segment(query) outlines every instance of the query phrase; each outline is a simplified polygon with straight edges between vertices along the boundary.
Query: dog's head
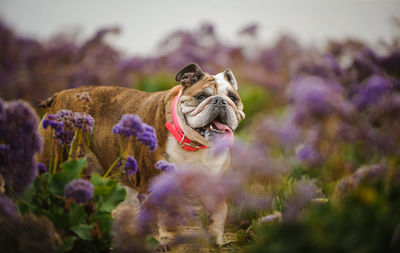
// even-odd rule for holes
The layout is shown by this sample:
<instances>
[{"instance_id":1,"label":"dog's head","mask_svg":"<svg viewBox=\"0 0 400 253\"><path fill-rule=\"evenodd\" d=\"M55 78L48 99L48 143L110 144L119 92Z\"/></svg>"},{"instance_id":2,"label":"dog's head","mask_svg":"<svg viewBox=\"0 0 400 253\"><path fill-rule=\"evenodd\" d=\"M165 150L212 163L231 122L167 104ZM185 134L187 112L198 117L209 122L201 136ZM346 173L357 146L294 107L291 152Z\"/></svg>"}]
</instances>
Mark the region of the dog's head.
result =
<instances>
[{"instance_id":1,"label":"dog's head","mask_svg":"<svg viewBox=\"0 0 400 253\"><path fill-rule=\"evenodd\" d=\"M179 123L186 136L190 139L204 145L208 145L213 141L223 137L231 137L234 131L238 126L239 122L245 117L243 110L243 106L238 91L238 86L234 76L230 69L228 69L216 75L205 74L197 64L189 64L183 68L177 73L175 79L182 84L181 95L177 107L177 112Z\"/></svg>"}]
</instances>

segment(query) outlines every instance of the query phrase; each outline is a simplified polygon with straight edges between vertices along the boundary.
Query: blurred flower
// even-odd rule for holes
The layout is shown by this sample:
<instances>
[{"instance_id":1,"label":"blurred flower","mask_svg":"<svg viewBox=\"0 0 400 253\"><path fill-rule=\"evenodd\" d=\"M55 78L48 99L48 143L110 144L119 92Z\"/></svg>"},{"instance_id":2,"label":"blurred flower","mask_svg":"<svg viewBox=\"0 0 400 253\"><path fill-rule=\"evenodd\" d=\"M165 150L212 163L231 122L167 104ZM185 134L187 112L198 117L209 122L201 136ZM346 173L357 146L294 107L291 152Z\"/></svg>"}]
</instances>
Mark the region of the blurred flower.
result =
<instances>
[{"instance_id":1,"label":"blurred flower","mask_svg":"<svg viewBox=\"0 0 400 253\"><path fill-rule=\"evenodd\" d=\"M377 75L374 75L367 79L365 84L361 89L355 98L355 103L358 109L363 109L367 107L375 105L379 98L381 98L384 94L388 94L392 89L392 83L387 79Z\"/></svg>"},{"instance_id":2,"label":"blurred flower","mask_svg":"<svg viewBox=\"0 0 400 253\"><path fill-rule=\"evenodd\" d=\"M302 76L317 76L329 80L337 80L343 75L342 70L339 64L334 56L330 54L324 54L326 55L315 57L317 58L311 58L310 56L298 57L291 65L291 71L292 79L298 78Z\"/></svg>"},{"instance_id":3,"label":"blurred flower","mask_svg":"<svg viewBox=\"0 0 400 253\"><path fill-rule=\"evenodd\" d=\"M205 172L202 167L196 169L183 167L168 173L163 173L159 176L153 179L146 198L142 203L141 209L136 218L136 224L144 231L148 231L151 223L155 221L155 217L156 211L163 214L163 218L160 222L168 228L173 229L181 225L188 225L196 219L196 215L199 205L207 212L212 213L222 201L232 193L240 190L232 183L236 180L225 180L221 177L216 177Z\"/></svg>"},{"instance_id":4,"label":"blurred flower","mask_svg":"<svg viewBox=\"0 0 400 253\"><path fill-rule=\"evenodd\" d=\"M7 197L3 195L0 195L0 218L12 218L17 217L18 211L17 213L17 209L12 201Z\"/></svg>"},{"instance_id":5,"label":"blurred flower","mask_svg":"<svg viewBox=\"0 0 400 253\"><path fill-rule=\"evenodd\" d=\"M288 108L283 114L280 118L269 116L265 117L257 127L258 138L264 143L268 145L273 146L277 145L283 148L288 149L293 149L295 145L301 141L301 137L304 133L302 131L297 125L295 121L295 113L292 108Z\"/></svg>"},{"instance_id":6,"label":"blurred flower","mask_svg":"<svg viewBox=\"0 0 400 253\"><path fill-rule=\"evenodd\" d=\"M174 171L175 171L175 166L173 164L169 163L168 162L164 160L162 160L158 161L155 165L155 168L161 171L166 173L170 173Z\"/></svg>"},{"instance_id":7,"label":"blurred flower","mask_svg":"<svg viewBox=\"0 0 400 253\"><path fill-rule=\"evenodd\" d=\"M261 224L273 222L278 222L282 221L282 214L278 211L276 211L272 214L268 215L261 218L260 222Z\"/></svg>"},{"instance_id":8,"label":"blurred flower","mask_svg":"<svg viewBox=\"0 0 400 253\"><path fill-rule=\"evenodd\" d=\"M151 152L154 152L156 149L158 145L157 142L157 137L154 128L146 124L142 124L144 125L144 130L141 134L141 135L137 137L138 141L143 144L148 146Z\"/></svg>"},{"instance_id":9,"label":"blurred flower","mask_svg":"<svg viewBox=\"0 0 400 253\"><path fill-rule=\"evenodd\" d=\"M39 163L38 166L39 174L47 173L48 171L46 167L43 163Z\"/></svg>"},{"instance_id":10,"label":"blurred flower","mask_svg":"<svg viewBox=\"0 0 400 253\"><path fill-rule=\"evenodd\" d=\"M1 145L0 152L0 176L4 179L6 194L9 195L20 194L29 186L36 176L38 172L36 163L34 159L34 155L41 150L41 140L36 130L38 122L38 118L35 112L26 102L19 101L4 102L0 97L0 141Z\"/></svg>"},{"instance_id":11,"label":"blurred flower","mask_svg":"<svg viewBox=\"0 0 400 253\"><path fill-rule=\"evenodd\" d=\"M297 117L297 122L309 121L315 119L319 119L330 115L334 113L346 117L350 116L353 111L352 105L345 100L342 95L342 88L337 82L327 81L318 77L303 77L292 81L289 87L288 96L294 105L296 110Z\"/></svg>"},{"instance_id":12,"label":"blurred flower","mask_svg":"<svg viewBox=\"0 0 400 253\"><path fill-rule=\"evenodd\" d=\"M140 117L136 115L130 114L124 114L119 122L113 127L112 132L114 134L120 135L124 135L126 137L133 136L137 137L141 135L144 130L144 126L142 121Z\"/></svg>"},{"instance_id":13,"label":"blurred flower","mask_svg":"<svg viewBox=\"0 0 400 253\"><path fill-rule=\"evenodd\" d=\"M347 176L339 180L336 184L335 193L335 197L341 199L353 191L362 184L367 184L371 185L381 181L385 176L388 170L387 164L382 163L381 164L377 164L365 165L356 170L353 174Z\"/></svg>"},{"instance_id":14,"label":"blurred flower","mask_svg":"<svg viewBox=\"0 0 400 253\"><path fill-rule=\"evenodd\" d=\"M70 182L65 186L64 193L65 199L73 199L78 203L86 204L92 197L93 195L93 186L88 180L80 179L75 179Z\"/></svg>"},{"instance_id":15,"label":"blurred flower","mask_svg":"<svg viewBox=\"0 0 400 253\"><path fill-rule=\"evenodd\" d=\"M258 28L259 30L259 25L255 23L251 24L250 24L244 27L239 31L239 35L243 35L256 36L257 34Z\"/></svg>"},{"instance_id":16,"label":"blurred flower","mask_svg":"<svg viewBox=\"0 0 400 253\"><path fill-rule=\"evenodd\" d=\"M210 148L210 149L212 156L217 157L221 155L221 154L225 154L233 144L232 142L233 142L231 138L219 138Z\"/></svg>"},{"instance_id":17,"label":"blurred flower","mask_svg":"<svg viewBox=\"0 0 400 253\"><path fill-rule=\"evenodd\" d=\"M142 253L151 252L148 248L146 244L146 232L140 229L144 227L144 225L141 226L142 223L138 222L138 215L135 211L130 208L124 208L114 217L113 215L113 231L114 235L112 241L113 239L113 246L118 252L125 253L138 252ZM144 224L149 224L150 220L144 217L143 216ZM142 216L143 215L148 213L142 212Z\"/></svg>"},{"instance_id":18,"label":"blurred flower","mask_svg":"<svg viewBox=\"0 0 400 253\"><path fill-rule=\"evenodd\" d=\"M127 176L131 176L137 171L138 167L137 169L137 163L135 159L133 157L129 156L128 155L127 160L125 165L124 172L125 172L129 175Z\"/></svg>"},{"instance_id":19,"label":"blurred flower","mask_svg":"<svg viewBox=\"0 0 400 253\"><path fill-rule=\"evenodd\" d=\"M280 53L276 48L270 48L272 49L268 49L261 51L260 56L260 61L266 69L268 71L277 73L282 68L284 63L283 61L283 57Z\"/></svg>"},{"instance_id":20,"label":"blurred flower","mask_svg":"<svg viewBox=\"0 0 400 253\"><path fill-rule=\"evenodd\" d=\"M314 183L307 181L298 181L293 192L289 198L285 208L283 212L283 219L286 221L296 221L300 217L301 213L306 206L311 200L317 196L317 192Z\"/></svg>"},{"instance_id":21,"label":"blurred flower","mask_svg":"<svg viewBox=\"0 0 400 253\"><path fill-rule=\"evenodd\" d=\"M310 145L302 145L302 146L298 148L296 154L298 159L303 162L313 165L318 164L321 160L321 156L317 150L313 147Z\"/></svg>"},{"instance_id":22,"label":"blurred flower","mask_svg":"<svg viewBox=\"0 0 400 253\"><path fill-rule=\"evenodd\" d=\"M0 246L3 252L15 252L22 253L39 252L56 253L62 243L56 230L51 222L46 217L42 216L38 217L31 214L23 215L14 219L0 219L0 234L3 234L0 238Z\"/></svg>"},{"instance_id":23,"label":"blurred flower","mask_svg":"<svg viewBox=\"0 0 400 253\"><path fill-rule=\"evenodd\" d=\"M209 36L213 36L211 37L215 36L215 26L211 23L203 23L200 28L201 29L199 29L202 34L202 35Z\"/></svg>"},{"instance_id":24,"label":"blurred flower","mask_svg":"<svg viewBox=\"0 0 400 253\"><path fill-rule=\"evenodd\" d=\"M244 144L237 141L232 148L231 164L231 168L233 172L233 176L245 184L252 181L259 182L268 183L276 181L281 175L287 172L287 167L278 160L272 158L268 149L266 146L259 142L256 142L251 145Z\"/></svg>"},{"instance_id":25,"label":"blurred flower","mask_svg":"<svg viewBox=\"0 0 400 253\"><path fill-rule=\"evenodd\" d=\"M369 48L365 47L360 50L357 51L353 57L353 63L349 71L351 73L355 73L356 75L356 80L359 81L363 80L368 77L372 75L382 75L383 73L382 69L378 66L378 60L379 58L375 52ZM352 70L356 70L354 72L350 71Z\"/></svg>"}]
</instances>

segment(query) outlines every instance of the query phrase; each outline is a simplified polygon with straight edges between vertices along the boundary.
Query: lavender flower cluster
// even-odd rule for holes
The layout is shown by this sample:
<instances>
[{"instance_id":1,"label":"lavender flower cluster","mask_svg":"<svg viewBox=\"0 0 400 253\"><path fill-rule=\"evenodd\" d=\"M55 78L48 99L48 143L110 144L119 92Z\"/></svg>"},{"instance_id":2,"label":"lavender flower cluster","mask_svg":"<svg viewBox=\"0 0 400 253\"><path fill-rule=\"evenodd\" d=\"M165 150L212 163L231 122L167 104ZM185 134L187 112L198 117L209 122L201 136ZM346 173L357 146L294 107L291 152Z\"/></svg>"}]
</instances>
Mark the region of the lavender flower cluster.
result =
<instances>
[{"instance_id":1,"label":"lavender flower cluster","mask_svg":"<svg viewBox=\"0 0 400 253\"><path fill-rule=\"evenodd\" d=\"M127 176L131 176L137 171L138 167L136 159L132 158L134 157L128 156L125 166L124 171L125 172L129 175Z\"/></svg>"},{"instance_id":2,"label":"lavender flower cluster","mask_svg":"<svg viewBox=\"0 0 400 253\"><path fill-rule=\"evenodd\" d=\"M129 137L131 136L135 137L142 144L148 146L151 152L155 151L157 147L157 137L154 128L142 122L141 118L139 116L132 114L124 114L119 122L112 128L112 133L116 135L121 135L125 137Z\"/></svg>"},{"instance_id":3,"label":"lavender flower cluster","mask_svg":"<svg viewBox=\"0 0 400 253\"><path fill-rule=\"evenodd\" d=\"M17 209L11 199L7 198L6 196L0 195L0 218L3 217L10 218L10 217L12 218L17 216Z\"/></svg>"},{"instance_id":4,"label":"lavender flower cluster","mask_svg":"<svg viewBox=\"0 0 400 253\"><path fill-rule=\"evenodd\" d=\"M38 123L38 118L35 112L26 102L18 101L4 102L0 97L0 178L7 195L21 194L30 184L34 179L38 173L37 165L33 156L41 150L41 139L36 131L36 127Z\"/></svg>"},{"instance_id":5,"label":"lavender flower cluster","mask_svg":"<svg viewBox=\"0 0 400 253\"><path fill-rule=\"evenodd\" d=\"M85 204L92 198L94 190L93 186L88 180L82 179L75 179L70 182L65 186L64 193L65 199L72 199L76 201L76 203L80 203Z\"/></svg>"},{"instance_id":6,"label":"lavender flower cluster","mask_svg":"<svg viewBox=\"0 0 400 253\"><path fill-rule=\"evenodd\" d=\"M42 125L44 129L51 127L54 131L54 138L58 139L61 145L68 145L72 142L74 135L74 131L79 128L83 133L88 134L93 132L94 121L93 117L88 114L84 113L77 112L73 113L72 111L68 110L61 110L54 114L48 114L44 120L42 121Z\"/></svg>"}]
</instances>

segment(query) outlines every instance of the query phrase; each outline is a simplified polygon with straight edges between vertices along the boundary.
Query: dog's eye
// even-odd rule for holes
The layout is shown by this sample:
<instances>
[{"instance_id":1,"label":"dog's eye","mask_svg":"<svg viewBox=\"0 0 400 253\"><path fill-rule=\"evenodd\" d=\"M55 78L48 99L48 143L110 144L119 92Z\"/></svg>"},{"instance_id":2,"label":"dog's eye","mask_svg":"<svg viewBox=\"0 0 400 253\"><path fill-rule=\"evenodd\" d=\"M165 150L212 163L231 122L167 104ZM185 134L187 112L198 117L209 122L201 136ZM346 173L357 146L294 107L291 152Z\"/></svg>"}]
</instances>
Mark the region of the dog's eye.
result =
<instances>
[{"instance_id":1,"label":"dog's eye","mask_svg":"<svg viewBox=\"0 0 400 253\"><path fill-rule=\"evenodd\" d=\"M234 95L229 95L229 97L232 101L233 102L236 104L238 102L238 98Z\"/></svg>"},{"instance_id":2,"label":"dog's eye","mask_svg":"<svg viewBox=\"0 0 400 253\"><path fill-rule=\"evenodd\" d=\"M206 98L208 97L204 94L201 94L194 97L199 101L201 101L205 99Z\"/></svg>"}]
</instances>

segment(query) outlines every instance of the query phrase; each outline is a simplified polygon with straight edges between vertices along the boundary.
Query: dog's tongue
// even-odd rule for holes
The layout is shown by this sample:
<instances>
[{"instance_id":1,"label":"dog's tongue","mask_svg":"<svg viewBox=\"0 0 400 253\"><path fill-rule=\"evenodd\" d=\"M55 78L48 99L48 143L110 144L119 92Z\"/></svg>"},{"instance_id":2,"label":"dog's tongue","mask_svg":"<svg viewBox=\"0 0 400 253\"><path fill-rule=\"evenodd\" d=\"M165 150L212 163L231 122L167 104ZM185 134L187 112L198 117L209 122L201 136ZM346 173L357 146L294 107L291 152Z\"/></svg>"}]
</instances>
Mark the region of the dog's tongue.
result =
<instances>
[{"instance_id":1,"label":"dog's tongue","mask_svg":"<svg viewBox=\"0 0 400 253\"><path fill-rule=\"evenodd\" d=\"M217 121L213 121L212 123L220 130L224 131L225 133L223 138L228 138L229 140L233 141L233 133L232 131L228 126Z\"/></svg>"}]
</instances>

